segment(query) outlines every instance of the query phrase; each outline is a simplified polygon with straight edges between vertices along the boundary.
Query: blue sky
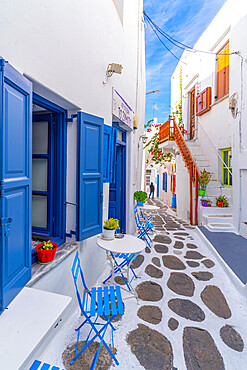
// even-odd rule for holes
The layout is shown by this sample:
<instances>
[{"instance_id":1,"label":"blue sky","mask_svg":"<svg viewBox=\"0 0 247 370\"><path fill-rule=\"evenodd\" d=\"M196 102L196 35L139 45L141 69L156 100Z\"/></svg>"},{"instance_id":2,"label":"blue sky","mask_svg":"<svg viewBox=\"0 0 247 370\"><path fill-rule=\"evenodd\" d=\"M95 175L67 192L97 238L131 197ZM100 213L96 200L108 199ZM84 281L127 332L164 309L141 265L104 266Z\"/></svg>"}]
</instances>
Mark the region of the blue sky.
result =
<instances>
[{"instance_id":1,"label":"blue sky","mask_svg":"<svg viewBox=\"0 0 247 370\"><path fill-rule=\"evenodd\" d=\"M193 46L211 21L225 2L225 0L144 0L144 10L151 19L163 30L175 39L189 46ZM151 94L146 96L146 122L153 118L153 108L154 102L158 109L154 111L157 118L159 123L166 121L170 112L170 78L178 62L165 48L160 42L148 24L147 24L146 35L146 92L159 89L160 93ZM161 38L177 57L180 57L183 51L177 48L163 38Z\"/></svg>"}]
</instances>

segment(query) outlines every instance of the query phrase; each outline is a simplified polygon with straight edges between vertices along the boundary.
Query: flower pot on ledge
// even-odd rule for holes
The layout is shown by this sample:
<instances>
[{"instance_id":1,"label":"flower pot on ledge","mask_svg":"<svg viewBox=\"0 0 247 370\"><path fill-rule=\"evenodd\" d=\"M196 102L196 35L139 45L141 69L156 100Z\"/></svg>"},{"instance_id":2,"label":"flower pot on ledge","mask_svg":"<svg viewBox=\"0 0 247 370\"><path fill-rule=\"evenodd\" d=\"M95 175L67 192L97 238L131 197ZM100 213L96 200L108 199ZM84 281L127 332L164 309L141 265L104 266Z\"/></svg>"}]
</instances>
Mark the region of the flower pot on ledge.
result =
<instances>
[{"instance_id":1,"label":"flower pot on ledge","mask_svg":"<svg viewBox=\"0 0 247 370\"><path fill-rule=\"evenodd\" d=\"M47 250L40 250L39 248L43 246L43 243L39 243L36 247L37 256L38 260L38 263L43 264L48 264L52 262L53 261L57 250L58 244L56 243L51 242L51 243L54 247L54 248Z\"/></svg>"}]
</instances>

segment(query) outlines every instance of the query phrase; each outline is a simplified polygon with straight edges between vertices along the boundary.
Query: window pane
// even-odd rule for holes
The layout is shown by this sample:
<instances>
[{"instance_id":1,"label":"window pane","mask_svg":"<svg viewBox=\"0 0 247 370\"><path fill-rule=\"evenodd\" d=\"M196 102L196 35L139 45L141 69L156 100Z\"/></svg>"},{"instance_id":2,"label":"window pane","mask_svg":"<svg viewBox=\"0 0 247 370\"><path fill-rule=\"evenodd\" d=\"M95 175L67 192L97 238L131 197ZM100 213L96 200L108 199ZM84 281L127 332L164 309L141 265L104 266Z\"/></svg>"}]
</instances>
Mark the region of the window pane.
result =
<instances>
[{"instance_id":1,"label":"window pane","mask_svg":"<svg viewBox=\"0 0 247 370\"><path fill-rule=\"evenodd\" d=\"M47 229L47 196L33 195L32 198L32 226L34 227L38 227Z\"/></svg>"},{"instance_id":2,"label":"window pane","mask_svg":"<svg viewBox=\"0 0 247 370\"><path fill-rule=\"evenodd\" d=\"M230 178L229 182L230 180L229 185L232 185L232 176L229 172L229 180ZM231 173L232 172L232 168L230 168Z\"/></svg>"},{"instance_id":3,"label":"window pane","mask_svg":"<svg viewBox=\"0 0 247 370\"><path fill-rule=\"evenodd\" d=\"M228 185L228 171L229 170L225 169L223 171L223 184Z\"/></svg>"},{"instance_id":4,"label":"window pane","mask_svg":"<svg viewBox=\"0 0 247 370\"><path fill-rule=\"evenodd\" d=\"M122 141L123 141L123 133L121 131L117 130L117 140Z\"/></svg>"},{"instance_id":5,"label":"window pane","mask_svg":"<svg viewBox=\"0 0 247 370\"><path fill-rule=\"evenodd\" d=\"M228 151L224 151L223 154L223 159L226 165L228 166Z\"/></svg>"},{"instance_id":6,"label":"window pane","mask_svg":"<svg viewBox=\"0 0 247 370\"><path fill-rule=\"evenodd\" d=\"M32 161L32 189L38 191L47 191L48 187L47 185L48 181L48 176L47 178L48 170L48 161L47 159L39 158L34 158Z\"/></svg>"},{"instance_id":7,"label":"window pane","mask_svg":"<svg viewBox=\"0 0 247 370\"><path fill-rule=\"evenodd\" d=\"M33 122L33 140L32 145L33 143L33 148L32 153L35 154L48 154L48 121L43 121L45 122Z\"/></svg>"}]
</instances>

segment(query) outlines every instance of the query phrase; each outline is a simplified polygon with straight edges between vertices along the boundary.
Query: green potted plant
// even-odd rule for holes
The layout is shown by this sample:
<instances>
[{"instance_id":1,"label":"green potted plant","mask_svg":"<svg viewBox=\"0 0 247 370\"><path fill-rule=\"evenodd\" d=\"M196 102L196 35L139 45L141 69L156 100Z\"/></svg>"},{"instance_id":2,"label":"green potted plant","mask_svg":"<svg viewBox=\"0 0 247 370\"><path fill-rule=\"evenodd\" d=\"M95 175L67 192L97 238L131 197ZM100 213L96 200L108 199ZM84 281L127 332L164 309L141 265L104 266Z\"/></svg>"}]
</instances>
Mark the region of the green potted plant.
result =
<instances>
[{"instance_id":1,"label":"green potted plant","mask_svg":"<svg viewBox=\"0 0 247 370\"><path fill-rule=\"evenodd\" d=\"M119 225L119 221L120 220L111 218L104 221L104 223L103 230L104 228L102 237L106 239L106 240L110 240L114 239L115 235L115 230L120 228Z\"/></svg>"},{"instance_id":2,"label":"green potted plant","mask_svg":"<svg viewBox=\"0 0 247 370\"><path fill-rule=\"evenodd\" d=\"M55 256L58 245L57 243L51 242L50 240L46 241L48 242L44 241L36 246L37 257L38 259L38 263L43 264L48 264L52 262Z\"/></svg>"},{"instance_id":3,"label":"green potted plant","mask_svg":"<svg viewBox=\"0 0 247 370\"><path fill-rule=\"evenodd\" d=\"M134 194L134 198L137 202L138 207L139 206L143 206L143 202L144 204L148 198L147 193L143 191L136 191Z\"/></svg>"},{"instance_id":4,"label":"green potted plant","mask_svg":"<svg viewBox=\"0 0 247 370\"><path fill-rule=\"evenodd\" d=\"M206 198L202 198L201 201L202 206L205 207L211 207L212 203L212 201L210 199Z\"/></svg>"},{"instance_id":5,"label":"green potted plant","mask_svg":"<svg viewBox=\"0 0 247 370\"><path fill-rule=\"evenodd\" d=\"M201 174L201 175L198 179L199 186L198 193L199 196L203 196L205 195L206 187L210 181L212 176L212 174L204 169Z\"/></svg>"},{"instance_id":6,"label":"green potted plant","mask_svg":"<svg viewBox=\"0 0 247 370\"><path fill-rule=\"evenodd\" d=\"M216 200L216 206L219 207L228 207L229 205L229 204L226 197L223 194L223 196L221 195L217 197Z\"/></svg>"}]
</instances>

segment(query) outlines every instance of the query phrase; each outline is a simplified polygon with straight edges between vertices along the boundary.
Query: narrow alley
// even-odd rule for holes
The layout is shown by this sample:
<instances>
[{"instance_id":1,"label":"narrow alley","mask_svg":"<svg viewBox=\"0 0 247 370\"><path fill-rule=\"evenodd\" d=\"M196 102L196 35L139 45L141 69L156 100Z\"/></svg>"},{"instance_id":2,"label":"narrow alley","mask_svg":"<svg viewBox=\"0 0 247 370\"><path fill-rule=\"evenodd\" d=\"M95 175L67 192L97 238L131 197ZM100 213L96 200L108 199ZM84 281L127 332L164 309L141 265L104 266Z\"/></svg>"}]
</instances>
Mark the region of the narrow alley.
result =
<instances>
[{"instance_id":1,"label":"narrow alley","mask_svg":"<svg viewBox=\"0 0 247 370\"><path fill-rule=\"evenodd\" d=\"M237 289L217 259L200 238L196 229L185 222L170 214L165 205L157 200L149 200L149 204L155 204L161 208L154 213L155 232L151 251L149 247L132 262L139 279L134 280L133 285L138 294L138 303L135 298L127 299L128 293L124 294L125 315L116 323L115 342L118 359L120 363L119 369L123 370L144 368L150 370L168 369L179 370L190 369L197 370L246 369L247 354L244 348L246 344L247 330L244 324L247 318L246 307L246 298ZM68 370L89 369L97 345L91 346L75 362L73 366L68 365L75 349L76 335L74 329L80 320L78 311L61 330L59 338L55 338L39 358L44 361L49 361ZM102 347L96 369L104 369L115 368L106 350ZM98 281L99 286L109 272L109 268ZM121 279L116 278L118 283L122 284Z\"/></svg>"}]
</instances>

